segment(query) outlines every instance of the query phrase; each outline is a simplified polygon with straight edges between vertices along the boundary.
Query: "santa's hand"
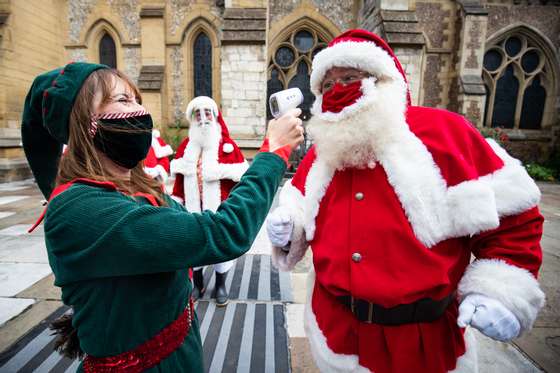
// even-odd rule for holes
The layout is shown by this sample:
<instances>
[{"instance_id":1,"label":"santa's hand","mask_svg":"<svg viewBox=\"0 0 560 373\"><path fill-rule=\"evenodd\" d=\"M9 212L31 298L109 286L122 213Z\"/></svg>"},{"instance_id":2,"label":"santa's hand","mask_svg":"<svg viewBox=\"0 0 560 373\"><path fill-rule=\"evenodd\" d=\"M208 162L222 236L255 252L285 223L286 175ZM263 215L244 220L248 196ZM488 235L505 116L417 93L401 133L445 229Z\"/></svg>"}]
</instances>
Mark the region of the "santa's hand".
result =
<instances>
[{"instance_id":1,"label":"santa's hand","mask_svg":"<svg viewBox=\"0 0 560 373\"><path fill-rule=\"evenodd\" d=\"M196 174L197 167L195 162L189 161L184 158L179 158L171 161L170 168L172 174L182 174L186 176L191 176Z\"/></svg>"},{"instance_id":2,"label":"santa's hand","mask_svg":"<svg viewBox=\"0 0 560 373\"><path fill-rule=\"evenodd\" d=\"M218 164L213 164L209 165L203 165L202 168L202 177L204 181L216 181L221 179L221 174L220 169Z\"/></svg>"},{"instance_id":3,"label":"santa's hand","mask_svg":"<svg viewBox=\"0 0 560 373\"><path fill-rule=\"evenodd\" d=\"M499 301L481 294L469 294L461 303L459 307L459 314L457 322L460 327L466 327L468 324L477 329L485 335L496 340L503 341L508 341L517 337L520 332L520 323L513 313L508 309Z\"/></svg>"},{"instance_id":4,"label":"santa's hand","mask_svg":"<svg viewBox=\"0 0 560 373\"><path fill-rule=\"evenodd\" d=\"M292 149L298 146L304 139L303 135L304 131L302 124L302 120L298 118L301 113L301 109L296 108L290 110L278 119L272 119L269 123L266 137L269 139L269 143L270 151L272 152L287 145Z\"/></svg>"},{"instance_id":5,"label":"santa's hand","mask_svg":"<svg viewBox=\"0 0 560 373\"><path fill-rule=\"evenodd\" d=\"M273 246L280 247L286 247L291 237L292 232L293 228L293 221L290 216L288 212L283 209L277 209L272 213L271 213L267 219L267 224L266 222L268 236Z\"/></svg>"},{"instance_id":6,"label":"santa's hand","mask_svg":"<svg viewBox=\"0 0 560 373\"><path fill-rule=\"evenodd\" d=\"M159 176L159 170L154 167L155 168L149 167L144 167L144 172L149 176L154 179Z\"/></svg>"}]
</instances>

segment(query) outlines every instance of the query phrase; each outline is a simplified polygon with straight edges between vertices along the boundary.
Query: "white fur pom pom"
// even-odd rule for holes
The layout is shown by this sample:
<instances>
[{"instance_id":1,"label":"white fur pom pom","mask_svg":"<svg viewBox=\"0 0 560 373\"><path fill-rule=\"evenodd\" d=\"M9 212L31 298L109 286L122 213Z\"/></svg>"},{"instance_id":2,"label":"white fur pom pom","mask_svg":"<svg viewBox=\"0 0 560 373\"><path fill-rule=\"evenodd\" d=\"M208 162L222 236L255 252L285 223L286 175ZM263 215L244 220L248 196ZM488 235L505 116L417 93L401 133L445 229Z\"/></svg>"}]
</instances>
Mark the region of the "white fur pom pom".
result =
<instances>
[{"instance_id":1,"label":"white fur pom pom","mask_svg":"<svg viewBox=\"0 0 560 373\"><path fill-rule=\"evenodd\" d=\"M230 143L225 143L223 146L223 150L225 153L229 153L233 152L234 148L232 144Z\"/></svg>"}]
</instances>

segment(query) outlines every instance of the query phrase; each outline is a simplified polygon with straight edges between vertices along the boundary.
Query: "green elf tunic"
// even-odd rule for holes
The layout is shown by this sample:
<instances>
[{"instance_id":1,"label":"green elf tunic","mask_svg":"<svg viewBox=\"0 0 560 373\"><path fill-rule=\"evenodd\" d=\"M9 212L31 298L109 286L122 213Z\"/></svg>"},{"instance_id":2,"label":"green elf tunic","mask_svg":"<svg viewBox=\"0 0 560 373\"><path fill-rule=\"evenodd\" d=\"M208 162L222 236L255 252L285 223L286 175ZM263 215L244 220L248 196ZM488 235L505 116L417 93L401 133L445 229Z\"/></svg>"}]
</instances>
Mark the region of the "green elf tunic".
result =
<instances>
[{"instance_id":1,"label":"green elf tunic","mask_svg":"<svg viewBox=\"0 0 560 373\"><path fill-rule=\"evenodd\" d=\"M77 183L52 199L46 211L44 228L49 261L55 276L55 285L62 288L62 301L74 309L73 323L78 333L82 350L93 357L113 356L133 349L156 335L184 311L192 290L187 268L231 260L245 253L251 246L268 212L286 167L285 162L277 155L265 152L257 155L251 167L216 213L206 211L200 214L189 213L179 204L167 197L168 207L154 207L144 198L133 198L110 188ZM195 317L190 330L182 345L148 372L203 372L202 350L198 321Z\"/></svg>"}]
</instances>

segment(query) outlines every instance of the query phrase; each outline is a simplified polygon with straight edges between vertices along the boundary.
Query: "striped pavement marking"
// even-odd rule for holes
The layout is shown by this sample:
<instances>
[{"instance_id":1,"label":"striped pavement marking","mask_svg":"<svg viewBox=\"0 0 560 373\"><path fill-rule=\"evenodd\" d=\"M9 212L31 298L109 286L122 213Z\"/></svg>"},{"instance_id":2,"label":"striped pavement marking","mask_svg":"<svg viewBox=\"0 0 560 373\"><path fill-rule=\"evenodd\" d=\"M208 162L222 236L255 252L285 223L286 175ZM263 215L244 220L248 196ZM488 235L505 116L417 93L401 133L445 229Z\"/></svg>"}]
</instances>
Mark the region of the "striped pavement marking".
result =
<instances>
[{"instance_id":1,"label":"striped pavement marking","mask_svg":"<svg viewBox=\"0 0 560 373\"><path fill-rule=\"evenodd\" d=\"M200 333L202 341L205 371L211 373L229 372L248 373L274 372L279 373L290 372L288 344L288 336L286 328L286 303L291 301L291 287L289 274L278 272L271 264L269 255L246 255L239 259L226 278L226 285L231 292L230 303L225 307L217 307L213 300L204 298L198 301L195 307L200 324ZM79 362L63 357L53 350L54 338L47 326L56 318L69 310L65 305L51 315L8 350L0 355L0 372L34 372L57 373L76 372ZM209 282L207 294L211 293L213 286L210 281L213 276L213 267L205 268L205 280Z\"/></svg>"}]
</instances>

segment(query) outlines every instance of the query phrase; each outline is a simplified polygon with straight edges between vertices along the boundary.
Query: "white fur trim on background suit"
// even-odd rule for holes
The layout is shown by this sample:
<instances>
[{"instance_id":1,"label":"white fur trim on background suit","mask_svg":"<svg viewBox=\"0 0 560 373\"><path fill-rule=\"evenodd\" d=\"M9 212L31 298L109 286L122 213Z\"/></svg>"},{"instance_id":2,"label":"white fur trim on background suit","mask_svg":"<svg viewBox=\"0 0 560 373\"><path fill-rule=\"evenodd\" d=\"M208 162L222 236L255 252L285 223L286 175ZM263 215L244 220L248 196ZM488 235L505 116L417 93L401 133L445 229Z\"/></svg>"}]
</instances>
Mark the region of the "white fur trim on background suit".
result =
<instances>
[{"instance_id":1,"label":"white fur trim on background suit","mask_svg":"<svg viewBox=\"0 0 560 373\"><path fill-rule=\"evenodd\" d=\"M479 293L498 300L516 316L520 323L522 328L522 332L530 329L539 311L543 307L545 300L545 296L534 276L525 269L511 265L502 260L494 259L478 259L469 265L458 286L459 297L461 301L468 295L472 293Z\"/></svg>"},{"instance_id":2,"label":"white fur trim on background suit","mask_svg":"<svg viewBox=\"0 0 560 373\"><path fill-rule=\"evenodd\" d=\"M301 192L288 181L285 183L280 192L279 199L279 205L278 209L285 209L291 218L294 224L290 241L289 251L283 251L281 247L272 246L272 263L281 271L291 271L295 266L304 256L309 245L305 237L303 223L303 208L304 198Z\"/></svg>"},{"instance_id":3,"label":"white fur trim on background suit","mask_svg":"<svg viewBox=\"0 0 560 373\"><path fill-rule=\"evenodd\" d=\"M187 175L191 174L196 173L196 167L192 167L192 162L189 162L183 158L177 158L179 159L175 159L171 160L170 165L170 171L171 175L180 174Z\"/></svg>"},{"instance_id":4,"label":"white fur trim on background suit","mask_svg":"<svg viewBox=\"0 0 560 373\"><path fill-rule=\"evenodd\" d=\"M228 179L233 181L238 182L247 170L249 166L247 162L248 161L244 161L239 163L222 163L218 164L219 171L220 175L220 179Z\"/></svg>"},{"instance_id":5,"label":"white fur trim on background suit","mask_svg":"<svg viewBox=\"0 0 560 373\"><path fill-rule=\"evenodd\" d=\"M157 172L163 183L165 183L166 182L168 178L168 174L164 167L163 166L158 164L153 168L158 171Z\"/></svg>"},{"instance_id":6,"label":"white fur trim on background suit","mask_svg":"<svg viewBox=\"0 0 560 373\"><path fill-rule=\"evenodd\" d=\"M331 350L327 344L326 338L319 327L312 309L311 300L314 287L315 277L315 273L312 268L307 277L307 301L305 306L304 317L305 324L304 325L307 337L309 341L311 351L317 366L322 373L367 373L372 371L360 365L359 366L358 356L354 355L338 354Z\"/></svg>"},{"instance_id":7,"label":"white fur trim on background suit","mask_svg":"<svg viewBox=\"0 0 560 373\"><path fill-rule=\"evenodd\" d=\"M320 86L322 81L328 70L334 67L346 67L358 69L375 75L379 77L382 76L391 78L396 81L400 81L404 82L404 78L398 70L392 57L383 49L372 42L360 42L349 41L338 43L330 47L324 49L315 56L313 60L310 81L311 90L316 96L320 95Z\"/></svg>"},{"instance_id":8,"label":"white fur trim on background suit","mask_svg":"<svg viewBox=\"0 0 560 373\"><path fill-rule=\"evenodd\" d=\"M159 159L173 154L173 150L170 145L168 145L162 146L159 142L157 138L153 137L152 139L152 143L151 145L154 151L155 156Z\"/></svg>"},{"instance_id":9,"label":"white fur trim on background suit","mask_svg":"<svg viewBox=\"0 0 560 373\"><path fill-rule=\"evenodd\" d=\"M202 207L201 206L199 189L196 169L199 156L201 155L201 159L202 165L217 165L218 157L218 145L202 148L196 143L191 141L187 144L183 158L183 164L189 167L184 174L184 182L185 206L189 212L199 212L206 210L216 211L221 203L221 189L219 180L207 181L203 180ZM173 170L177 172L177 167Z\"/></svg>"}]
</instances>

